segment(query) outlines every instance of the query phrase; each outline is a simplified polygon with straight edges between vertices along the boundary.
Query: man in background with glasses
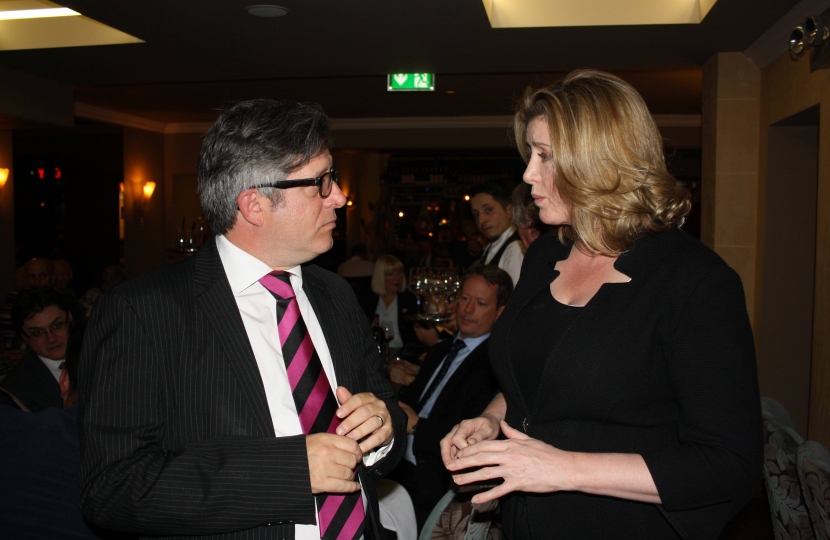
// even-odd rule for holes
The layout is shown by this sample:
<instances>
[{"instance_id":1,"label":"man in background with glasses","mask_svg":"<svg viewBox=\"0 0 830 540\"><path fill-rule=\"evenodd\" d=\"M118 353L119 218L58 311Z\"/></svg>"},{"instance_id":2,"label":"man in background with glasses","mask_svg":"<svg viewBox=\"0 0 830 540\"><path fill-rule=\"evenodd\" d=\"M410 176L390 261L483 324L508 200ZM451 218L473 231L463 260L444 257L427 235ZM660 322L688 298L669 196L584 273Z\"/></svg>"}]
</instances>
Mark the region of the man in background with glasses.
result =
<instances>
[{"instance_id":1,"label":"man in background with glasses","mask_svg":"<svg viewBox=\"0 0 830 540\"><path fill-rule=\"evenodd\" d=\"M59 408L63 406L59 385L61 370L66 354L71 318L68 302L64 296L53 288L46 286L37 286L20 293L12 308L12 320L16 331L20 333L27 347L26 351L17 368L0 382L0 390L7 395L0 397L5 400L12 396L17 405L26 410L33 412L41 411L49 407Z\"/></svg>"},{"instance_id":2,"label":"man in background with glasses","mask_svg":"<svg viewBox=\"0 0 830 540\"><path fill-rule=\"evenodd\" d=\"M329 151L329 120L318 105L260 100L239 103L223 114L205 136L199 162L199 192L206 217L217 236L191 258L130 281L103 294L96 303L88 327L80 366L81 506L87 517L101 526L145 535L213 538L382 539L374 482L392 469L405 451L405 416L393 398L392 388L382 374L376 346L350 286L341 278L306 262L331 249L336 209L346 204Z\"/></svg>"}]
</instances>

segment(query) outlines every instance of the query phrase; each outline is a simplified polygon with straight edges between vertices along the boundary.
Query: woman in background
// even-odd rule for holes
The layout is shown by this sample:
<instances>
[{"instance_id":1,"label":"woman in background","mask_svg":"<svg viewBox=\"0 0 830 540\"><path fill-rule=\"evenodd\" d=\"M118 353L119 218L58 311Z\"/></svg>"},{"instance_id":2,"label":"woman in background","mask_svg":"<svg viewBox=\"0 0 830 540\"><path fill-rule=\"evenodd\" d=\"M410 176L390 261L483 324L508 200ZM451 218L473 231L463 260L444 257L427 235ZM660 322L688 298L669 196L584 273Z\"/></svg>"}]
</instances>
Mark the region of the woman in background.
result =
<instances>
[{"instance_id":1,"label":"woman in background","mask_svg":"<svg viewBox=\"0 0 830 540\"><path fill-rule=\"evenodd\" d=\"M414 295L407 290L403 263L393 255L381 255L375 263L372 281L372 290L377 296L374 312L369 314L370 318L377 314L382 329L385 324L390 326L394 332L394 336L388 344L391 349L400 349L417 341L413 328L413 323L406 317L418 314L417 301Z\"/></svg>"},{"instance_id":2,"label":"woman in background","mask_svg":"<svg viewBox=\"0 0 830 540\"><path fill-rule=\"evenodd\" d=\"M689 194L666 170L661 136L638 92L619 78L602 72L579 69L548 89L529 90L519 104L514 126L520 152L528 165L524 177L544 223L561 226L557 234L538 238L527 251L518 285L490 336L490 359L502 390L479 418L462 422L442 441L442 458L458 484L503 479L503 483L472 498L476 504L504 496L503 523L506 538L714 539L752 496L760 483L763 447L753 341L740 278L718 255L679 228L690 209Z\"/></svg>"}]
</instances>

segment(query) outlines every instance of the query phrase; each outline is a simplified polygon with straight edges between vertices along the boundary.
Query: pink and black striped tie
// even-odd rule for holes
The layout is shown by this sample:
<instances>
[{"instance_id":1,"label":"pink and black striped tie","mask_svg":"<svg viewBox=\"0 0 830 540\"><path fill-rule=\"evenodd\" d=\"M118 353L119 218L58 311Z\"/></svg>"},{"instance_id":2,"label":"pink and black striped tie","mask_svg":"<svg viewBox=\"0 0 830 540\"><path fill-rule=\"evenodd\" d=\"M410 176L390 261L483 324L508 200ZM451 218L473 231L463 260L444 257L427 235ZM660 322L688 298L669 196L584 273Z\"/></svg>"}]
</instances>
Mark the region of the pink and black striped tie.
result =
<instances>
[{"instance_id":1,"label":"pink and black striped tie","mask_svg":"<svg viewBox=\"0 0 830 540\"><path fill-rule=\"evenodd\" d=\"M275 270L258 281L276 298L278 331L289 382L302 430L305 434L334 433L340 422L335 413L338 407L329 382L301 316L288 273ZM322 540L353 540L361 537L365 524L365 512L360 491L350 494L316 494L319 528Z\"/></svg>"}]
</instances>

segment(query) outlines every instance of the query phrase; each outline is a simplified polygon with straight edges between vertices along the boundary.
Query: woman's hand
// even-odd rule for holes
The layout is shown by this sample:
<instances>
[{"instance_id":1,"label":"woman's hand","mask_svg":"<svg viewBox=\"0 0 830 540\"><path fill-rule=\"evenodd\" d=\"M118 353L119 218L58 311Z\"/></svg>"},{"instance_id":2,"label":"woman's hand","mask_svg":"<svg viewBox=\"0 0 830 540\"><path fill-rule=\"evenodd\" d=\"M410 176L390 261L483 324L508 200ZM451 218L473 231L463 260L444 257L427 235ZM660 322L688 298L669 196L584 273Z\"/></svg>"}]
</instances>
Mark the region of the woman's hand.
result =
<instances>
[{"instance_id":1,"label":"woman's hand","mask_svg":"<svg viewBox=\"0 0 830 540\"><path fill-rule=\"evenodd\" d=\"M489 415L484 414L480 417L463 421L455 426L440 442L441 454L445 466L449 469L449 464L455 460L462 449L480 442L495 439L499 434L499 420Z\"/></svg>"},{"instance_id":2,"label":"woman's hand","mask_svg":"<svg viewBox=\"0 0 830 540\"><path fill-rule=\"evenodd\" d=\"M442 440L440 444L442 459L446 467L455 458L460 450L483 441L495 439L500 434L499 423L505 418L507 407L503 393L498 393L490 403L480 417L463 421L452 429Z\"/></svg>"},{"instance_id":3,"label":"woman's hand","mask_svg":"<svg viewBox=\"0 0 830 540\"><path fill-rule=\"evenodd\" d=\"M446 465L458 485L501 478L505 481L491 490L476 495L471 499L474 504L484 503L516 491L535 493L547 493L561 491L576 491L661 505L661 499L647 466L640 454L584 453L563 451L526 435L502 421L499 425L507 440L489 440L458 450L454 459ZM442 457L444 448L442 440Z\"/></svg>"},{"instance_id":4,"label":"woman's hand","mask_svg":"<svg viewBox=\"0 0 830 540\"><path fill-rule=\"evenodd\" d=\"M543 493L574 489L569 480L567 472L571 470L571 454L532 438L501 421L500 425L501 431L509 439L500 441L490 440L471 445L457 451L455 459L447 464L447 468L453 476L454 481L460 485L500 478L504 479L503 483L487 491L474 496L472 502L477 504L484 503L516 491ZM472 472L459 473L458 471L475 468Z\"/></svg>"}]
</instances>

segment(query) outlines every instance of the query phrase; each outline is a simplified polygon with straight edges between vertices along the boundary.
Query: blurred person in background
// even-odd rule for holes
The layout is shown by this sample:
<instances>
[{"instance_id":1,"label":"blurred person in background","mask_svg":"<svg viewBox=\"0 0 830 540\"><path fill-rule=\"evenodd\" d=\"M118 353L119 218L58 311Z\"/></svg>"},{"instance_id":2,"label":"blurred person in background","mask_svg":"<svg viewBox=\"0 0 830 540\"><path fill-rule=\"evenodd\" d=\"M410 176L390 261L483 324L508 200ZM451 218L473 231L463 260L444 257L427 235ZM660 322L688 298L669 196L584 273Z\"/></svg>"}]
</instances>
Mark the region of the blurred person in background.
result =
<instances>
[{"instance_id":1,"label":"blurred person in background","mask_svg":"<svg viewBox=\"0 0 830 540\"><path fill-rule=\"evenodd\" d=\"M551 229L551 227L540 220L538 208L533 203L531 192L531 187L525 183L520 183L513 191L511 197L513 223L516 227L525 253L532 242Z\"/></svg>"},{"instance_id":2,"label":"blurred person in background","mask_svg":"<svg viewBox=\"0 0 830 540\"><path fill-rule=\"evenodd\" d=\"M413 321L408 318L418 314L417 298L406 288L406 280L403 263L396 257L392 255L381 255L375 263L371 287L376 297L373 309L368 315L371 320L377 314L381 328L388 324L395 336L389 341L388 346L393 349L400 349L417 341L413 327Z\"/></svg>"},{"instance_id":3,"label":"blurred person in background","mask_svg":"<svg viewBox=\"0 0 830 540\"><path fill-rule=\"evenodd\" d=\"M523 248L516 228L512 222L512 207L510 201L510 193L504 185L497 182L487 181L473 185L470 191L470 207L479 229L489 242L478 264L493 264L506 271L512 277L515 286L519 279L523 258Z\"/></svg>"},{"instance_id":4,"label":"blurred person in background","mask_svg":"<svg viewBox=\"0 0 830 540\"><path fill-rule=\"evenodd\" d=\"M74 337L59 376L59 389L60 405L40 412L27 412L18 399L10 405L0 404L0 472L0 530L5 539L98 539L99 537L85 521L78 505L80 449L78 427L77 384L77 369L80 344Z\"/></svg>"},{"instance_id":5,"label":"blurred person in background","mask_svg":"<svg viewBox=\"0 0 830 540\"><path fill-rule=\"evenodd\" d=\"M74 277L71 267L68 261L64 259L58 259L53 261L56 277L54 287L60 292L68 296L77 297L75 291L68 286L72 281Z\"/></svg>"},{"instance_id":6,"label":"blurred person in background","mask_svg":"<svg viewBox=\"0 0 830 540\"><path fill-rule=\"evenodd\" d=\"M22 357L22 353L15 353L13 351L23 345L22 340L18 339L12 320L12 307L20 292L28 288L25 265L21 265L15 272L14 277L14 287L7 295L2 305L0 305L0 337L0 353L3 353L3 359L4 365L16 364ZM12 352L11 356L8 352Z\"/></svg>"},{"instance_id":7,"label":"blurred person in background","mask_svg":"<svg viewBox=\"0 0 830 540\"><path fill-rule=\"evenodd\" d=\"M67 299L52 287L38 286L27 290L20 294L13 307L12 314L15 328L22 336L27 347L21 361L13 371L0 382L0 389L14 396L28 411L37 412L50 407L62 407L59 384L62 364L65 360L72 319Z\"/></svg>"}]
</instances>

